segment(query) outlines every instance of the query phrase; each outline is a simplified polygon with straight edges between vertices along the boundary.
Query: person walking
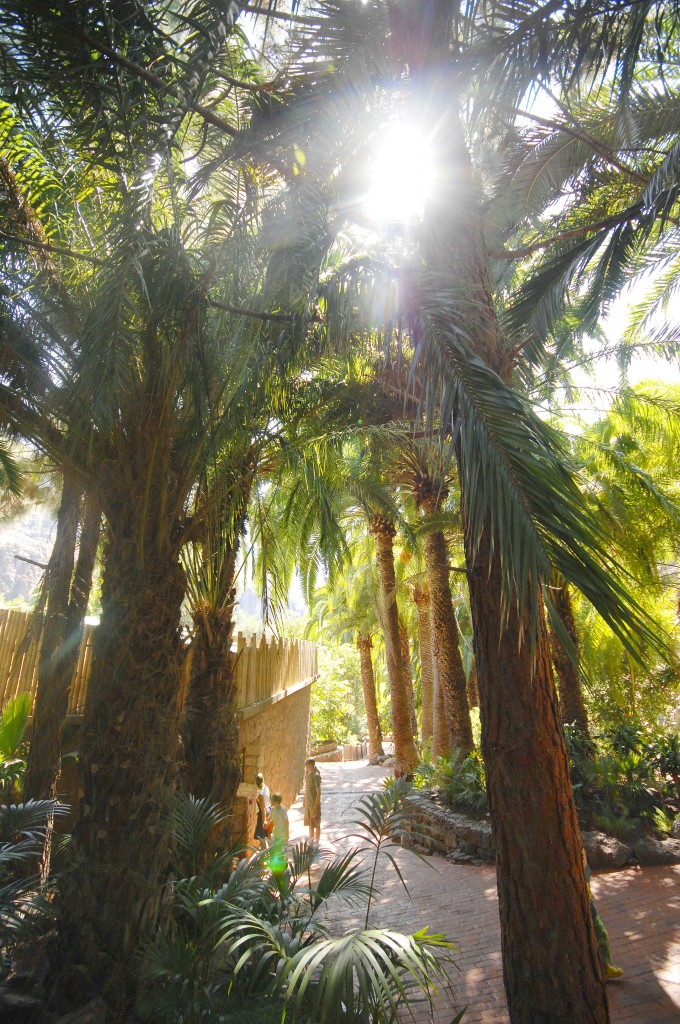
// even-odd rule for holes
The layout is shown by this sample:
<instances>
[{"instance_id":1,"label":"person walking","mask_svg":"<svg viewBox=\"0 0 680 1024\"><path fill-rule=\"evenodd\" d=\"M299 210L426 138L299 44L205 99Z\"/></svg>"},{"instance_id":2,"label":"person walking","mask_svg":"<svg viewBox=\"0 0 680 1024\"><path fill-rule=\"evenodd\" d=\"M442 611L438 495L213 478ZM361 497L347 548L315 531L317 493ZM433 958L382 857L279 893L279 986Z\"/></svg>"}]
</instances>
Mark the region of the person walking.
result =
<instances>
[{"instance_id":1,"label":"person walking","mask_svg":"<svg viewBox=\"0 0 680 1024\"><path fill-rule=\"evenodd\" d=\"M309 828L309 839L318 843L320 839L321 809L321 777L313 757L307 757L305 764L304 812L304 824Z\"/></svg>"}]
</instances>

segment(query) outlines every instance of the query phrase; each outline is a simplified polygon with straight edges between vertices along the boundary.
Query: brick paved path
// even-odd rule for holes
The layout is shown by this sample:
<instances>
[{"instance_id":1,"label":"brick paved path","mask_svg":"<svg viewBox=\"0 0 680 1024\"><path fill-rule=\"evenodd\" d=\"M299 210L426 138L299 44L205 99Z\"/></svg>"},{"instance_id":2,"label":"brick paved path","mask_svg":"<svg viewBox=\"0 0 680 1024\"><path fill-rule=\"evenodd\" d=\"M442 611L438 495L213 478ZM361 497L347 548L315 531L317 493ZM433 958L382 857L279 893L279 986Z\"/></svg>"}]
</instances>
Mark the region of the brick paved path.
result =
<instances>
[{"instance_id":1,"label":"brick paved path","mask_svg":"<svg viewBox=\"0 0 680 1024\"><path fill-rule=\"evenodd\" d=\"M443 932L460 947L456 958L460 971L452 976L452 991L439 995L435 1017L436 1024L449 1024L458 1009L469 1006L463 1024L507 1024L508 1017L503 986L495 872L494 868L452 864L439 856L422 860L407 850L398 850L396 859L407 883L411 899L407 897L393 871L380 873L381 894L376 903L371 922L409 933L428 925L433 932ZM680 1024L680 866L623 870L593 877L592 890L608 930L615 963L625 969L624 979L608 985L612 1024ZM370 767L366 761L318 764L322 777L322 846L333 851L345 847L352 817L351 805L361 794L379 788L386 769ZM305 835L299 799L290 810L291 840ZM337 915L338 923L347 928L358 922L346 908ZM417 1024L430 1018L416 1009Z\"/></svg>"}]
</instances>

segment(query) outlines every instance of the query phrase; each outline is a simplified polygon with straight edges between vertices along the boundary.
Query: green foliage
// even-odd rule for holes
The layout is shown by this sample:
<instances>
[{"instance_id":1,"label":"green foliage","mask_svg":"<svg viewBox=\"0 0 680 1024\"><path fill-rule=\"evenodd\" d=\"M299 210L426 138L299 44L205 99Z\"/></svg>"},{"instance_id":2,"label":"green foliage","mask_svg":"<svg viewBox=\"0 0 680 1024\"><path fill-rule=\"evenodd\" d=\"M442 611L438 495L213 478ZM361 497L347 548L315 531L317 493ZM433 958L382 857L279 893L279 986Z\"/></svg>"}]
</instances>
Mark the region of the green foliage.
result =
<instances>
[{"instance_id":1,"label":"green foliage","mask_svg":"<svg viewBox=\"0 0 680 1024\"><path fill-rule=\"evenodd\" d=\"M434 762L424 761L417 767L414 781L417 788L434 788L438 790L444 802L453 809L477 817L483 816L487 811L488 805L484 764L480 754L475 751L465 755L458 751L447 757L438 758Z\"/></svg>"},{"instance_id":2,"label":"green foliage","mask_svg":"<svg viewBox=\"0 0 680 1024\"><path fill-rule=\"evenodd\" d=\"M644 830L655 830L663 836L669 834L665 823L674 816L678 793L674 775L680 744L678 735L673 733L652 733L644 730L634 723L626 722L600 736L597 743L588 743L574 726L565 729L569 752L574 793L581 817L617 837L627 839Z\"/></svg>"},{"instance_id":3,"label":"green foliage","mask_svg":"<svg viewBox=\"0 0 680 1024\"><path fill-rule=\"evenodd\" d=\"M338 644L331 647L319 646L319 669L320 677L313 687L311 706L311 720L312 742L318 742L327 739L334 739L340 742L348 742L366 734L366 726L359 655L355 646L350 644Z\"/></svg>"},{"instance_id":4,"label":"green foliage","mask_svg":"<svg viewBox=\"0 0 680 1024\"><path fill-rule=\"evenodd\" d=\"M53 801L30 801L25 804L8 804L0 806L0 953L0 975L17 944L45 929L53 919L53 904L48 898L50 885L41 885L36 874L26 874L25 866L38 863L44 845L46 830L50 821L65 814L68 808Z\"/></svg>"},{"instance_id":5,"label":"green foliage","mask_svg":"<svg viewBox=\"0 0 680 1024\"><path fill-rule=\"evenodd\" d=\"M0 717L0 800L8 801L20 794L23 778L26 768L26 762L22 754L22 748L31 702L29 693L21 693L7 703Z\"/></svg>"},{"instance_id":6,"label":"green foliage","mask_svg":"<svg viewBox=\"0 0 680 1024\"><path fill-rule=\"evenodd\" d=\"M285 861L264 850L231 866L231 852L220 859L224 881L217 885L215 872L167 882L166 917L154 941L144 950L140 968L142 1018L161 1024L228 1024L247 1020L249 1024L289 1020L322 1024L378 1024L397 1021L400 1010L420 1000L431 1000L435 982L447 984L446 967L451 961L452 945L443 935L430 935L426 928L409 936L378 928L351 929L341 936L330 934L325 913L332 903L344 902L350 909L370 900L376 889L361 867L361 848L331 858L304 842L290 848ZM389 792L362 797L358 825L364 846L383 852L391 825L399 826L405 792L403 785ZM190 864L200 861L200 836L206 829L195 825L200 801L179 801L173 813L173 829L181 860ZM200 820L220 817L218 810L203 803ZM312 868L318 878L315 885L310 884Z\"/></svg>"}]
</instances>

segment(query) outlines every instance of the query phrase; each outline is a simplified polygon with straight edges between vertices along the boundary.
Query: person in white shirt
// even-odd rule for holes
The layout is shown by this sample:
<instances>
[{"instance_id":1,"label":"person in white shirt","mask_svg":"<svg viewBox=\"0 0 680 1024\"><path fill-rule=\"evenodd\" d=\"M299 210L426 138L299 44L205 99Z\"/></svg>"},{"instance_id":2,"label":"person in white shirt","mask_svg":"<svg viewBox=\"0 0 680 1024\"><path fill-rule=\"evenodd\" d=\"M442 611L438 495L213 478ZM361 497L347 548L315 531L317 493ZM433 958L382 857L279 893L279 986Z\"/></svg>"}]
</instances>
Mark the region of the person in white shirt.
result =
<instances>
[{"instance_id":1,"label":"person in white shirt","mask_svg":"<svg viewBox=\"0 0 680 1024\"><path fill-rule=\"evenodd\" d=\"M270 815L274 825L271 838L273 843L280 843L285 846L289 840L289 822L287 809L282 805L282 795L279 793L273 793L271 799L271 808Z\"/></svg>"}]
</instances>

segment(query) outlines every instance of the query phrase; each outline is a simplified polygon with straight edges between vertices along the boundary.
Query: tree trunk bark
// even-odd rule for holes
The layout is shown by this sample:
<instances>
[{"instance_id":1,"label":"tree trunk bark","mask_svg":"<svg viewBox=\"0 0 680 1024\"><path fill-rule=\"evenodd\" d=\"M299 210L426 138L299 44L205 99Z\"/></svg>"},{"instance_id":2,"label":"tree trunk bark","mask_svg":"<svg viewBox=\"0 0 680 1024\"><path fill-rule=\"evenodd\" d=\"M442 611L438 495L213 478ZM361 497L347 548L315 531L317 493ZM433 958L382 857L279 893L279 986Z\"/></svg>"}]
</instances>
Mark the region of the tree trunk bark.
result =
<instances>
[{"instance_id":1,"label":"tree trunk bark","mask_svg":"<svg viewBox=\"0 0 680 1024\"><path fill-rule=\"evenodd\" d=\"M487 787L497 859L497 872L505 986L512 1024L602 1024L610 1019L581 861L582 842L570 784L567 756L552 677L547 639L544 635L533 660L527 639L528 614L521 623L513 604L506 627L502 630L501 572L497 556L492 556L486 541L475 556L468 551L471 568L470 590L478 668L483 754L487 770ZM522 625L525 639L521 645L519 638Z\"/></svg>"},{"instance_id":2,"label":"tree trunk bark","mask_svg":"<svg viewBox=\"0 0 680 1024\"><path fill-rule=\"evenodd\" d=\"M439 679L439 669L436 657L433 654L433 739L432 754L434 758L448 757L451 753L451 745L450 736L447 724L443 694Z\"/></svg>"},{"instance_id":3,"label":"tree trunk bark","mask_svg":"<svg viewBox=\"0 0 680 1024\"><path fill-rule=\"evenodd\" d=\"M400 618L399 625L399 631L401 654L407 685L407 689L409 705L409 712L411 723L412 733L417 744L418 738L418 726L415 697L415 691L411 666L411 658L409 638L407 628Z\"/></svg>"},{"instance_id":4,"label":"tree trunk bark","mask_svg":"<svg viewBox=\"0 0 680 1024\"><path fill-rule=\"evenodd\" d=\"M504 978L511 1024L606 1024L609 1020L607 998L594 935L581 860L581 843L571 788L566 750L557 706L546 636L542 634L532 655L527 626L513 602L505 625L500 559L487 534L471 537L467 512L467 474L480 469L462 464L459 442L458 453L467 564L477 664L484 755L493 831L496 845ZM446 294L454 327L462 327L475 354L507 383L513 372L513 352L501 339L488 270L479 198L460 120L447 83L445 52L441 64L434 58L427 73L433 104L438 94L448 115L438 123L442 159L449 170L426 215L425 259L434 295ZM436 2L431 11L447 19L447 5ZM520 593L518 600L525 608L528 596Z\"/></svg>"},{"instance_id":5,"label":"tree trunk bark","mask_svg":"<svg viewBox=\"0 0 680 1024\"><path fill-rule=\"evenodd\" d=\"M102 511L95 499L89 499L86 504L77 562L74 570L74 557L80 509L81 489L71 478L65 477L63 485L55 541L45 578L46 604L31 741L24 787L24 799L47 799L54 796L61 768L61 737L68 706L69 691L77 664L82 636L83 624L90 592Z\"/></svg>"},{"instance_id":6,"label":"tree trunk bark","mask_svg":"<svg viewBox=\"0 0 680 1024\"><path fill-rule=\"evenodd\" d=\"M452 747L467 755L474 747L467 693L467 684L459 644L459 631L454 612L450 586L450 569L444 532L437 530L426 533L424 543L424 554L430 591L432 621L433 651L438 667L439 679ZM437 509L426 505L426 513L431 514Z\"/></svg>"},{"instance_id":7,"label":"tree trunk bark","mask_svg":"<svg viewBox=\"0 0 680 1024\"><path fill-rule=\"evenodd\" d=\"M391 699L391 712L395 759L394 773L398 777L410 774L419 762L419 758L412 731L409 709L407 681L402 659L399 632L399 619L396 598L396 580L394 564L393 541L396 531L392 523L383 516L374 516L370 524L370 531L375 541L377 570L380 584L381 617L385 636L386 657Z\"/></svg>"},{"instance_id":8,"label":"tree trunk bark","mask_svg":"<svg viewBox=\"0 0 680 1024\"><path fill-rule=\"evenodd\" d=\"M469 675L467 681L467 686L468 700L470 708L479 707L479 698L477 676L477 667L476 658L473 657Z\"/></svg>"},{"instance_id":9,"label":"tree trunk bark","mask_svg":"<svg viewBox=\"0 0 680 1024\"><path fill-rule=\"evenodd\" d=\"M433 709L434 687L431 630L431 620L429 590L416 586L412 590L413 599L417 607L419 644L421 667L421 702L422 740L423 746L428 745L432 750L433 728Z\"/></svg>"},{"instance_id":10,"label":"tree trunk bark","mask_svg":"<svg viewBox=\"0 0 680 1024\"><path fill-rule=\"evenodd\" d=\"M384 755L381 726L378 713L374 673L371 653L372 645L372 637L358 633L357 640L357 646L360 657L362 683L369 739L369 760Z\"/></svg>"},{"instance_id":11,"label":"tree trunk bark","mask_svg":"<svg viewBox=\"0 0 680 1024\"><path fill-rule=\"evenodd\" d=\"M231 810L241 778L239 748L239 729L235 714L235 697L233 663L231 648L233 629L233 601L222 611L194 610L194 628L189 685L185 704L184 737L186 769L185 788L197 798L209 797L227 810Z\"/></svg>"},{"instance_id":12,"label":"tree trunk bark","mask_svg":"<svg viewBox=\"0 0 680 1024\"><path fill-rule=\"evenodd\" d=\"M578 664L573 661L563 646L556 632L552 628L550 634L553 661L558 679L561 719L564 725L574 723L585 738L590 741L589 723L583 695ZM564 584L552 591L556 610L575 649L578 653L578 636L568 586Z\"/></svg>"},{"instance_id":13,"label":"tree trunk bark","mask_svg":"<svg viewBox=\"0 0 680 1024\"><path fill-rule=\"evenodd\" d=\"M114 1011L114 1020L128 1020L135 989L134 963L140 940L152 927L159 897L158 883L167 861L169 842L162 822L173 792L179 728L178 698L183 656L178 625L186 580L162 519L167 493L156 493L157 508L151 510L140 501L114 500L105 506L109 531L103 582L101 622L95 634L91 678L80 744L80 764L84 793L69 852L68 865L61 878L58 911L60 946L58 993L68 1003L83 1004L87 993L103 995Z\"/></svg>"}]
</instances>

